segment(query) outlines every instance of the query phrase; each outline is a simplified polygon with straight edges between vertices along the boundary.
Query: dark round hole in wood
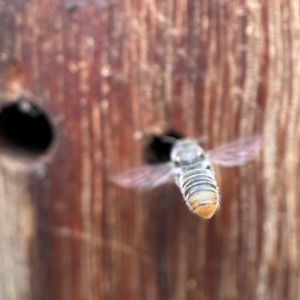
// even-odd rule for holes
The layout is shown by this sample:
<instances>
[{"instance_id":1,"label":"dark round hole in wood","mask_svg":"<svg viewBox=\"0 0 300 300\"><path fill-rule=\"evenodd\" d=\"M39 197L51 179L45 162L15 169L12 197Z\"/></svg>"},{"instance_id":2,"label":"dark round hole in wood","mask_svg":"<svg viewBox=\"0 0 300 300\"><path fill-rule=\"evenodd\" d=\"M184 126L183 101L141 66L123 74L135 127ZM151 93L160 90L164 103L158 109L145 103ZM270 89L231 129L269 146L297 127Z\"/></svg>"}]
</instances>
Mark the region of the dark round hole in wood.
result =
<instances>
[{"instance_id":1,"label":"dark round hole in wood","mask_svg":"<svg viewBox=\"0 0 300 300\"><path fill-rule=\"evenodd\" d=\"M170 161L170 154L173 146L176 141L176 139L180 139L184 137L181 133L171 130L161 135L157 135L153 134L147 136L146 139L144 147L144 160L149 164L155 164Z\"/></svg>"},{"instance_id":2,"label":"dark round hole in wood","mask_svg":"<svg viewBox=\"0 0 300 300\"><path fill-rule=\"evenodd\" d=\"M0 149L4 150L14 150L18 152L36 155L43 154L50 146L53 140L53 132L52 127L46 115L36 106L27 100L23 100L10 105L4 106L0 112Z\"/></svg>"}]
</instances>

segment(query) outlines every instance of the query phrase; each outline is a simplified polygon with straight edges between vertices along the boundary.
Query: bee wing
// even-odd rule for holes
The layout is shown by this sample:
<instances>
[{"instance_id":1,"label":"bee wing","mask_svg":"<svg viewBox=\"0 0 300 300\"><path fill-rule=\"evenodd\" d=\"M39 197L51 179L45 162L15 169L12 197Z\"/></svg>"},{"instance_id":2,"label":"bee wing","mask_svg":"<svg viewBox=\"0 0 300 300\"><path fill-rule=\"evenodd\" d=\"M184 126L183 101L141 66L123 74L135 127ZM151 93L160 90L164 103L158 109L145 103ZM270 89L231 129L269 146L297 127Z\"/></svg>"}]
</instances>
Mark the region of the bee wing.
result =
<instances>
[{"instance_id":1,"label":"bee wing","mask_svg":"<svg viewBox=\"0 0 300 300\"><path fill-rule=\"evenodd\" d=\"M169 163L165 163L153 165L148 165L131 169L128 170L115 175L111 179L114 183L123 187L128 188L134 188L147 190L154 188L167 182L174 178L174 167L172 162L167 162Z\"/></svg>"},{"instance_id":2,"label":"bee wing","mask_svg":"<svg viewBox=\"0 0 300 300\"><path fill-rule=\"evenodd\" d=\"M257 135L255 136L245 137L221 146L211 150L207 152L208 156L212 163L227 167L240 166L251 160L255 158L262 147L263 140L261 135Z\"/></svg>"}]
</instances>

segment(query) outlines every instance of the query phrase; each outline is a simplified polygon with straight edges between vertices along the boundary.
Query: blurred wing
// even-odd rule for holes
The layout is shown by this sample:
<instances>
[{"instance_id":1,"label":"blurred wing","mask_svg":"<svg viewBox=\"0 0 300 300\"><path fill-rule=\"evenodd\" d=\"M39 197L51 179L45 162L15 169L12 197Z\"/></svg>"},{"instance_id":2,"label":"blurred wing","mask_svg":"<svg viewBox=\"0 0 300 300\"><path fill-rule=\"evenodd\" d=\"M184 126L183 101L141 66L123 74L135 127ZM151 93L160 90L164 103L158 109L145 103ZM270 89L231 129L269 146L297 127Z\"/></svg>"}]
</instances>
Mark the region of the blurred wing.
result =
<instances>
[{"instance_id":1,"label":"blurred wing","mask_svg":"<svg viewBox=\"0 0 300 300\"><path fill-rule=\"evenodd\" d=\"M261 135L255 135L257 136L252 136L239 139L230 143L226 144L211 150L207 152L208 156L212 163L227 167L240 166L253 159L257 156L259 152L262 147L263 140Z\"/></svg>"},{"instance_id":2,"label":"blurred wing","mask_svg":"<svg viewBox=\"0 0 300 300\"><path fill-rule=\"evenodd\" d=\"M174 171L173 164L171 162L153 165L148 165L127 170L116 175L110 179L116 184L126 188L132 188L148 190L154 188L167 182L174 178Z\"/></svg>"}]
</instances>

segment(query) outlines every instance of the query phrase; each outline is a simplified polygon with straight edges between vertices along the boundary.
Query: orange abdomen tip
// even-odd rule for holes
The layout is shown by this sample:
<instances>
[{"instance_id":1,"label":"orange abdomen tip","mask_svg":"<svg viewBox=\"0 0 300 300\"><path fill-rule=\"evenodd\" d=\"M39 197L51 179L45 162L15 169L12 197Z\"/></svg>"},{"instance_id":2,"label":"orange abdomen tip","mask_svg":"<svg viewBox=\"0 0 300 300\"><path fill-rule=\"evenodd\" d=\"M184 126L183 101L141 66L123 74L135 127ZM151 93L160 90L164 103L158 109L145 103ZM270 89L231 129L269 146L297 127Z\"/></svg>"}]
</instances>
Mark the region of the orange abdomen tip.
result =
<instances>
[{"instance_id":1,"label":"orange abdomen tip","mask_svg":"<svg viewBox=\"0 0 300 300\"><path fill-rule=\"evenodd\" d=\"M198 205L195 209L194 207L194 212L199 216L205 219L210 219L215 213L218 207L216 203L212 203L210 204L202 205Z\"/></svg>"},{"instance_id":2,"label":"orange abdomen tip","mask_svg":"<svg viewBox=\"0 0 300 300\"><path fill-rule=\"evenodd\" d=\"M214 215L219 206L219 200L218 196L219 195L214 192L208 191L204 191L196 193L189 198L188 201L194 212L199 216L205 219L209 219L210 218Z\"/></svg>"}]
</instances>

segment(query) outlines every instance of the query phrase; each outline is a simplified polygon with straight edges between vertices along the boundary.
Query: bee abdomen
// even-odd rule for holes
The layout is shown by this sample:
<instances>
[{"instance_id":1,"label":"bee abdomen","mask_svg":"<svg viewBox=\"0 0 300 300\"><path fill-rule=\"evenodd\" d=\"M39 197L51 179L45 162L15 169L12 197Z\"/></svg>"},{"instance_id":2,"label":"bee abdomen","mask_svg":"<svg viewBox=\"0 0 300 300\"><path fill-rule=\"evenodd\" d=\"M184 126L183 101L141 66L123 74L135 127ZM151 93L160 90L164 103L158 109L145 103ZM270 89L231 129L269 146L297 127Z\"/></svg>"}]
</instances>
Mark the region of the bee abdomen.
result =
<instances>
[{"instance_id":1,"label":"bee abdomen","mask_svg":"<svg viewBox=\"0 0 300 300\"><path fill-rule=\"evenodd\" d=\"M180 188L187 205L193 211L198 215L204 218L210 218L215 212L219 206L219 196L217 184L214 177L213 173L209 170L203 169L197 168L199 169L194 169L187 172L181 177L180 184Z\"/></svg>"}]
</instances>

